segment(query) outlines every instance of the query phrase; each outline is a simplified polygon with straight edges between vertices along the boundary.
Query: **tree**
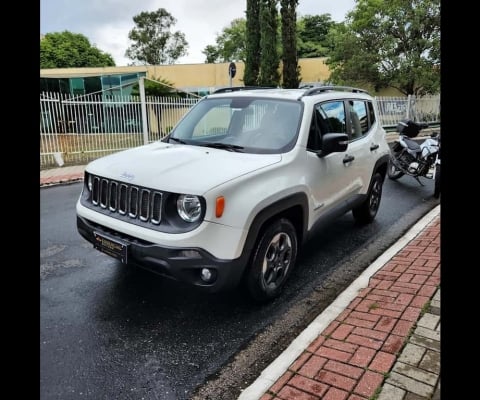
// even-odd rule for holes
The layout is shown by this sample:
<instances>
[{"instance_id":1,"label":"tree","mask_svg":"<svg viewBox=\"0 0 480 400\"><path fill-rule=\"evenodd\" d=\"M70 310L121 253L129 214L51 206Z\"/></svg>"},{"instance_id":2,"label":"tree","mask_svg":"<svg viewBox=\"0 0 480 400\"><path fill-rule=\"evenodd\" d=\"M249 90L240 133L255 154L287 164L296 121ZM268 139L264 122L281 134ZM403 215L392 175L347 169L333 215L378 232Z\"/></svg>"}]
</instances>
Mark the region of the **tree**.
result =
<instances>
[{"instance_id":1,"label":"tree","mask_svg":"<svg viewBox=\"0 0 480 400\"><path fill-rule=\"evenodd\" d=\"M260 69L258 77L258 84L262 86L278 86L280 77L278 72L279 62L279 57L277 47L277 26L278 12L276 7L277 3L277 0L261 0L260 5Z\"/></svg>"},{"instance_id":2,"label":"tree","mask_svg":"<svg viewBox=\"0 0 480 400\"><path fill-rule=\"evenodd\" d=\"M440 0L358 0L355 9L350 12L344 25L338 25L332 30L330 37L334 46L327 63L332 71L330 79L335 83L370 85L377 91L383 87L394 87L404 94L420 95L437 93L440 86Z\"/></svg>"},{"instance_id":3,"label":"tree","mask_svg":"<svg viewBox=\"0 0 480 400\"><path fill-rule=\"evenodd\" d=\"M281 0L281 22L282 45L283 50L282 54L283 68L283 87L288 88L298 88L300 79L299 78L299 71L297 53L296 36L296 7L298 4L298 0Z\"/></svg>"},{"instance_id":4,"label":"tree","mask_svg":"<svg viewBox=\"0 0 480 400\"><path fill-rule=\"evenodd\" d=\"M257 84L260 67L260 0L247 0L246 17L246 33L245 50L246 54L245 59L244 84L248 86Z\"/></svg>"},{"instance_id":5,"label":"tree","mask_svg":"<svg viewBox=\"0 0 480 400\"><path fill-rule=\"evenodd\" d=\"M298 33L297 40L297 50L299 58L326 57L331 49L331 42L328 41L328 32L335 26L335 22L331 20L331 15L327 13L328 14L312 15L308 15L301 17L297 23L297 29Z\"/></svg>"},{"instance_id":6,"label":"tree","mask_svg":"<svg viewBox=\"0 0 480 400\"><path fill-rule=\"evenodd\" d=\"M110 66L115 66L115 63L111 55L103 52L90 43L87 37L81 34L78 34L67 31L48 33L40 40L40 69L59 68L101 67Z\"/></svg>"},{"instance_id":7,"label":"tree","mask_svg":"<svg viewBox=\"0 0 480 400\"><path fill-rule=\"evenodd\" d=\"M159 77L155 77L151 79L145 79L144 82L145 96L155 96L159 97L172 96L178 97L177 92L175 88L174 89L174 84L166 79ZM139 85L137 82L132 88L131 95L136 96L140 95Z\"/></svg>"},{"instance_id":8,"label":"tree","mask_svg":"<svg viewBox=\"0 0 480 400\"><path fill-rule=\"evenodd\" d=\"M132 18L136 26L129 32L128 37L134 43L125 51L125 56L133 60L147 65L172 64L179 58L187 54L188 43L183 33L179 31L172 32L171 30L177 20L167 11L163 8L159 8L156 12L142 12Z\"/></svg>"},{"instance_id":9,"label":"tree","mask_svg":"<svg viewBox=\"0 0 480 400\"><path fill-rule=\"evenodd\" d=\"M224 28L221 34L217 35L216 40L216 46L209 45L201 52L206 55L206 61L211 63L216 62L245 61L246 57L245 44L246 26L246 22L245 18L237 18L232 21L228 27Z\"/></svg>"}]
</instances>

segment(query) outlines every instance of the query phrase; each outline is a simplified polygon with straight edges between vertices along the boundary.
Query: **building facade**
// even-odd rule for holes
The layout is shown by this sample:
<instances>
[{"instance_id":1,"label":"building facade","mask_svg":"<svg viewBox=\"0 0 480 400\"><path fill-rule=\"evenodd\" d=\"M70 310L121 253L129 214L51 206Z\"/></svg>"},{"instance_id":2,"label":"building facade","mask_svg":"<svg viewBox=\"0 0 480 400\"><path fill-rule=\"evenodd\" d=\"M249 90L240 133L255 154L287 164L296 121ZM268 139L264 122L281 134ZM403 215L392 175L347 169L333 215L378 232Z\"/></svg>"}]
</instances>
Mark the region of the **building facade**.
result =
<instances>
[{"instance_id":1,"label":"building facade","mask_svg":"<svg viewBox=\"0 0 480 400\"><path fill-rule=\"evenodd\" d=\"M73 95L79 95L102 91L107 91L113 94L129 95L134 83L138 82L139 77L144 76L153 80L165 80L172 83L175 88L182 91L203 95L210 93L217 89L230 86L242 86L245 66L243 62L236 62L236 75L231 79L229 75L229 63L153 65L143 66L105 67L93 68L74 68L40 69L40 92L54 92L69 93ZM317 83L323 83L328 79L329 71L324 58L299 59L302 84Z\"/></svg>"}]
</instances>

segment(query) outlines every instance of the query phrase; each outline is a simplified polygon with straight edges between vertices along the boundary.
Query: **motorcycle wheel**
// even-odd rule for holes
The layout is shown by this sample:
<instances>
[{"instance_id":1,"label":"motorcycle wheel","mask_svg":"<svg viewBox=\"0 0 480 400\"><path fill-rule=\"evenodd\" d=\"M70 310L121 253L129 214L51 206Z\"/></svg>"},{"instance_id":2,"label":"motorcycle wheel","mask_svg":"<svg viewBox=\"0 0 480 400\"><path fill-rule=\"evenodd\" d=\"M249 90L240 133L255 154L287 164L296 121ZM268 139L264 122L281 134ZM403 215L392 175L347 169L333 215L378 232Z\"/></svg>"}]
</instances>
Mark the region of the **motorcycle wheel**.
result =
<instances>
[{"instance_id":1,"label":"motorcycle wheel","mask_svg":"<svg viewBox=\"0 0 480 400\"><path fill-rule=\"evenodd\" d=\"M403 176L405 174L397 168L392 162L391 159L389 159L387 173L388 177L392 180L396 180Z\"/></svg>"},{"instance_id":2,"label":"motorcycle wheel","mask_svg":"<svg viewBox=\"0 0 480 400\"><path fill-rule=\"evenodd\" d=\"M439 165L437 165L435 169L435 173L434 190L434 196L435 198L439 198L440 194L440 174L441 166Z\"/></svg>"}]
</instances>

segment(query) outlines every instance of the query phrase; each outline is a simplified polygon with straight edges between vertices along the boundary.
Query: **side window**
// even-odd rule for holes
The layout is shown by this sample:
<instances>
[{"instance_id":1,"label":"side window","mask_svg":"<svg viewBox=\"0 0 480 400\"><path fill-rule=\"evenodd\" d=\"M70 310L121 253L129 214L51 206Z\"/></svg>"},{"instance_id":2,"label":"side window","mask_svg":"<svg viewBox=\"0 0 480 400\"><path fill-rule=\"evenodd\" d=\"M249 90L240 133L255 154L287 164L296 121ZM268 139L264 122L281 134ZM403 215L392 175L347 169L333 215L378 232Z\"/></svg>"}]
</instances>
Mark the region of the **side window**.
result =
<instances>
[{"instance_id":1,"label":"side window","mask_svg":"<svg viewBox=\"0 0 480 400\"><path fill-rule=\"evenodd\" d=\"M369 127L370 127L374 124L376 120L375 117L375 113L373 104L370 100L369 102L367 102L368 107L369 119Z\"/></svg>"},{"instance_id":2,"label":"side window","mask_svg":"<svg viewBox=\"0 0 480 400\"><path fill-rule=\"evenodd\" d=\"M347 133L346 129L346 125L345 110L343 101L333 101L331 102L323 103L318 106L319 112L323 120L321 126L322 134L329 133Z\"/></svg>"},{"instance_id":3,"label":"side window","mask_svg":"<svg viewBox=\"0 0 480 400\"><path fill-rule=\"evenodd\" d=\"M349 100L348 103L349 112L350 120L350 135L351 141L361 137L367 133L369 129L369 124L367 110L367 105L365 101L353 100Z\"/></svg>"},{"instance_id":4,"label":"side window","mask_svg":"<svg viewBox=\"0 0 480 400\"><path fill-rule=\"evenodd\" d=\"M333 101L317 104L314 108L314 112L312 118L309 137L307 145L307 148L313 150L321 150L321 140L324 134L329 133L347 133L346 128L346 123L344 101Z\"/></svg>"}]
</instances>

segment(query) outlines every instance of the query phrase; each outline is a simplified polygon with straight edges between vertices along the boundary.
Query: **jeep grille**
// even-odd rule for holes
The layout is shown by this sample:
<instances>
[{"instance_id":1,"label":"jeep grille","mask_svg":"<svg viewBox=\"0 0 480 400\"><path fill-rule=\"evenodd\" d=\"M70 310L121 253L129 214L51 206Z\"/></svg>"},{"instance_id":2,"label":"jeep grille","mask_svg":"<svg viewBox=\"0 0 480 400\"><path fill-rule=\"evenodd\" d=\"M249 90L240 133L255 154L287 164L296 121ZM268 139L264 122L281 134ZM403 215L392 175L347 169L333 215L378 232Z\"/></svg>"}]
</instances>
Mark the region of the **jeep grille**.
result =
<instances>
[{"instance_id":1,"label":"jeep grille","mask_svg":"<svg viewBox=\"0 0 480 400\"><path fill-rule=\"evenodd\" d=\"M163 193L149 189L127 184L104 178L93 176L92 179L91 204L102 209L107 209L111 212L118 213L123 216L127 215L133 219L138 219L143 222L149 222L158 226L161 222L162 194Z\"/></svg>"}]
</instances>

